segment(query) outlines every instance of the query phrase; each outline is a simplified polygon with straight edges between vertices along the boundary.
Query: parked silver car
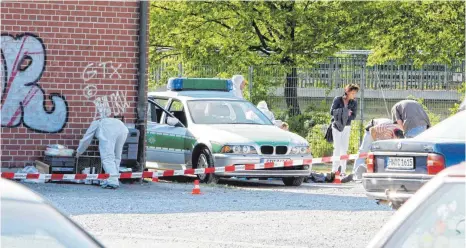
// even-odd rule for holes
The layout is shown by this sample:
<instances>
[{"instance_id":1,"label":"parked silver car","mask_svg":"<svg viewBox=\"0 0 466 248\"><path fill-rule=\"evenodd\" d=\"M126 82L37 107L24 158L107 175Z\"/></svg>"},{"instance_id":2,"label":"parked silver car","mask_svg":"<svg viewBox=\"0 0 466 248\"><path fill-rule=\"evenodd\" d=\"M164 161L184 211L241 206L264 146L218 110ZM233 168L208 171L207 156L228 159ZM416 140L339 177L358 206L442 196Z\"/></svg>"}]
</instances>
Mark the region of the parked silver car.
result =
<instances>
[{"instance_id":1,"label":"parked silver car","mask_svg":"<svg viewBox=\"0 0 466 248\"><path fill-rule=\"evenodd\" d=\"M463 164L450 167L444 170L427 183L415 194L399 209L388 223L380 230L367 247L371 248L386 247L408 248L415 247L439 247L443 248L456 247L466 247L465 225L466 199L466 163L461 163Z\"/></svg>"},{"instance_id":2,"label":"parked silver car","mask_svg":"<svg viewBox=\"0 0 466 248\"><path fill-rule=\"evenodd\" d=\"M59 247L78 248L105 247L84 230L48 203L42 198L24 186L9 180L4 179L0 179L0 188L2 189L1 198L1 243L2 247L7 247L28 248L32 247L37 248L52 248Z\"/></svg>"}]
</instances>

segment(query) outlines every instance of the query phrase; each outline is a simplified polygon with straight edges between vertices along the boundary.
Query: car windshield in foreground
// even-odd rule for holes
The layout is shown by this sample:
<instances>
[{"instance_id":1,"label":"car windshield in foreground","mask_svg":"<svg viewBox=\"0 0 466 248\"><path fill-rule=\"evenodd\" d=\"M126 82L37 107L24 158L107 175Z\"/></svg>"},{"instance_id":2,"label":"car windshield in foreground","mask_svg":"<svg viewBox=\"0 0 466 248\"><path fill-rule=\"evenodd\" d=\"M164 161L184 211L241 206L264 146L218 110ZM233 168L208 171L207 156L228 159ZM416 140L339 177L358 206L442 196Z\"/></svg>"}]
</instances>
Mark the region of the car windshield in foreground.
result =
<instances>
[{"instance_id":1,"label":"car windshield in foreground","mask_svg":"<svg viewBox=\"0 0 466 248\"><path fill-rule=\"evenodd\" d=\"M251 103L246 101L224 100L192 100L188 102L188 106L193 122L197 124L244 124L267 125L272 125L271 121L259 110Z\"/></svg>"},{"instance_id":2,"label":"car windshield in foreground","mask_svg":"<svg viewBox=\"0 0 466 248\"><path fill-rule=\"evenodd\" d=\"M1 244L6 247L30 248L28 247L43 248L68 247L100 247L86 234L79 228L51 207L45 204L11 200L6 200L2 199L1 212Z\"/></svg>"},{"instance_id":3,"label":"car windshield in foreground","mask_svg":"<svg viewBox=\"0 0 466 248\"><path fill-rule=\"evenodd\" d=\"M465 140L466 134L466 129L464 126L466 122L466 111L464 111L450 117L429 129L417 136L416 139L423 139L421 140L430 139L437 139L460 140Z\"/></svg>"},{"instance_id":4,"label":"car windshield in foreground","mask_svg":"<svg viewBox=\"0 0 466 248\"><path fill-rule=\"evenodd\" d=\"M466 247L465 238L465 214L466 206L465 202L466 188L464 183L445 183L417 208L413 214L407 218L403 224L390 239L385 247L398 247L402 248L413 247Z\"/></svg>"}]
</instances>

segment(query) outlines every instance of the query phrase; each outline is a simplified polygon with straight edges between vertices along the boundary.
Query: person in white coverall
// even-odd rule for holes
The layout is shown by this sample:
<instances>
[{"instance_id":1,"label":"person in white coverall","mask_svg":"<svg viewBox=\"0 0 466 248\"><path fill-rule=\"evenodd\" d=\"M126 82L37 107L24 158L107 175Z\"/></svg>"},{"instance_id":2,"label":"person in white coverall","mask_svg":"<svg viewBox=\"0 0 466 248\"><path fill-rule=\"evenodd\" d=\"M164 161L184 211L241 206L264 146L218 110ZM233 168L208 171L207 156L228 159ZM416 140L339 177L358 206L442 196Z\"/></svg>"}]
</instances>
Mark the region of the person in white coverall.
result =
<instances>
[{"instance_id":1,"label":"person in white coverall","mask_svg":"<svg viewBox=\"0 0 466 248\"><path fill-rule=\"evenodd\" d=\"M394 122L390 119L386 118L379 118L377 119L372 119L371 121L366 127L365 133L363 137L363 140L359 148L358 154L365 153L369 152L370 151L373 140L370 133L369 128L375 126L382 124L390 124ZM366 165L365 167L366 159L367 158L358 158L355 162L353 168L352 174L354 174L353 178L357 180L361 179L362 173L367 170Z\"/></svg>"},{"instance_id":2,"label":"person in white coverall","mask_svg":"<svg viewBox=\"0 0 466 248\"><path fill-rule=\"evenodd\" d=\"M101 160L101 162L106 173L112 175L118 174L121 161L121 158L124 144L127 138L128 133L128 129L123 122L115 118L104 117L98 120L93 121L80 142L77 151L77 157L79 157L89 146L95 136L99 141L99 149ZM119 179L111 176L108 180L104 180L101 186L104 188L111 188L115 189L119 187Z\"/></svg>"},{"instance_id":3,"label":"person in white coverall","mask_svg":"<svg viewBox=\"0 0 466 248\"><path fill-rule=\"evenodd\" d=\"M258 109L270 120L275 124L275 118L273 112L271 112L268 108L268 106L266 102L264 101L260 101L257 106Z\"/></svg>"},{"instance_id":4,"label":"person in white coverall","mask_svg":"<svg viewBox=\"0 0 466 248\"><path fill-rule=\"evenodd\" d=\"M246 82L243 76L241 75L235 75L232 77L233 87L233 92L235 96L239 98L244 99L243 94L243 90L246 84Z\"/></svg>"}]
</instances>

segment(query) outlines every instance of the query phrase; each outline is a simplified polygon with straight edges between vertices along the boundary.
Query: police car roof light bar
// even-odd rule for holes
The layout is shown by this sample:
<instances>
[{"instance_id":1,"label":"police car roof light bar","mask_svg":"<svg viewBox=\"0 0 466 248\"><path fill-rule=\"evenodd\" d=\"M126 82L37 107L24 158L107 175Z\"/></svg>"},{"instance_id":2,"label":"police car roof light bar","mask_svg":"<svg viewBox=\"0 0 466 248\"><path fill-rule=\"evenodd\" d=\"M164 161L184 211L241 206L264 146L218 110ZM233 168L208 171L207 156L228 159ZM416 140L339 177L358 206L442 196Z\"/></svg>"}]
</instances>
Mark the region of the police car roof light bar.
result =
<instances>
[{"instance_id":1,"label":"police car roof light bar","mask_svg":"<svg viewBox=\"0 0 466 248\"><path fill-rule=\"evenodd\" d=\"M170 78L167 85L167 89L173 91L184 91L197 90L220 91L229 91L233 90L233 82L227 79L209 78Z\"/></svg>"}]
</instances>

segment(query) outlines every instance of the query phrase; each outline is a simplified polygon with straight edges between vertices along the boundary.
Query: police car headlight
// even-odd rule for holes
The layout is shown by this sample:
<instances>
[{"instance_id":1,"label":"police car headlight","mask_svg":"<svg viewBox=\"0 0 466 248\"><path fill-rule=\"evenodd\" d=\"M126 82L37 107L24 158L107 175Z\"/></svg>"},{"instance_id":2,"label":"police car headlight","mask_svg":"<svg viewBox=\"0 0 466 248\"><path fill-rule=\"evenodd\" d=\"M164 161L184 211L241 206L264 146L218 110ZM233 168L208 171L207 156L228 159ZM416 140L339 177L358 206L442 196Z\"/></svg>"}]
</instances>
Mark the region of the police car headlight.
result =
<instances>
[{"instance_id":1,"label":"police car headlight","mask_svg":"<svg viewBox=\"0 0 466 248\"><path fill-rule=\"evenodd\" d=\"M257 153L256 149L252 146L244 145L225 145L224 147L223 145L221 152L224 153L243 154L257 154Z\"/></svg>"},{"instance_id":2,"label":"police car headlight","mask_svg":"<svg viewBox=\"0 0 466 248\"><path fill-rule=\"evenodd\" d=\"M233 152L236 153L241 153L242 149L241 150L241 146L233 146Z\"/></svg>"},{"instance_id":3,"label":"police car headlight","mask_svg":"<svg viewBox=\"0 0 466 248\"><path fill-rule=\"evenodd\" d=\"M293 154L310 154L310 148L307 146L296 146L298 147L293 147L292 146L291 151L290 153Z\"/></svg>"},{"instance_id":4,"label":"police car headlight","mask_svg":"<svg viewBox=\"0 0 466 248\"><path fill-rule=\"evenodd\" d=\"M308 147L301 147L300 149L300 153L303 154L309 153L308 152Z\"/></svg>"}]
</instances>

